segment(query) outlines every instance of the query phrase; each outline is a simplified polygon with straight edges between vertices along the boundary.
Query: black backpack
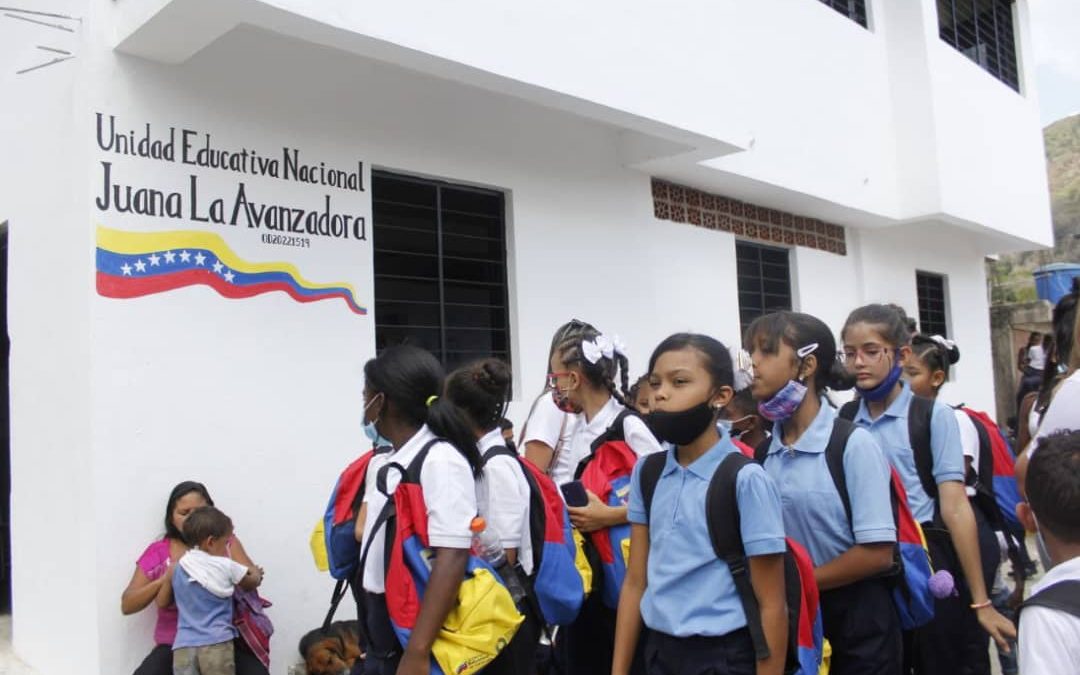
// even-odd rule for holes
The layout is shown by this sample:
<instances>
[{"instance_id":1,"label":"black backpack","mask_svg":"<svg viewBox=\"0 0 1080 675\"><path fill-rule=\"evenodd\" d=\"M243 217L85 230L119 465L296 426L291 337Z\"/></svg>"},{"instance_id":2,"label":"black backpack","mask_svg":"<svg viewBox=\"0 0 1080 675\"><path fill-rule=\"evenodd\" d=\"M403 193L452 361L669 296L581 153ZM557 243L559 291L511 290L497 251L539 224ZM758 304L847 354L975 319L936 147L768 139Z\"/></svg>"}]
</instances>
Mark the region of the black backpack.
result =
<instances>
[{"instance_id":1,"label":"black backpack","mask_svg":"<svg viewBox=\"0 0 1080 675\"><path fill-rule=\"evenodd\" d=\"M1026 608L1036 606L1064 612L1080 619L1080 580L1066 580L1054 584L1043 589L1026 600L1020 607L1021 612Z\"/></svg>"},{"instance_id":2,"label":"black backpack","mask_svg":"<svg viewBox=\"0 0 1080 675\"><path fill-rule=\"evenodd\" d=\"M747 559L742 541L736 489L737 472L754 461L740 452L732 452L722 460L710 481L706 495L706 522L710 540L716 556L727 564L744 611L757 660L769 659L770 653L762 624L760 610L750 578ZM819 595L816 586L804 589L804 584L813 584L813 565L807 553L796 541L786 538L787 548L784 554L786 600L788 612L787 649L784 672L816 675L821 652L821 627L818 608ZM641 459L640 483L647 516L651 515L652 500L667 457L668 452L658 452ZM813 645L799 645L800 633L813 635Z\"/></svg>"}]
</instances>

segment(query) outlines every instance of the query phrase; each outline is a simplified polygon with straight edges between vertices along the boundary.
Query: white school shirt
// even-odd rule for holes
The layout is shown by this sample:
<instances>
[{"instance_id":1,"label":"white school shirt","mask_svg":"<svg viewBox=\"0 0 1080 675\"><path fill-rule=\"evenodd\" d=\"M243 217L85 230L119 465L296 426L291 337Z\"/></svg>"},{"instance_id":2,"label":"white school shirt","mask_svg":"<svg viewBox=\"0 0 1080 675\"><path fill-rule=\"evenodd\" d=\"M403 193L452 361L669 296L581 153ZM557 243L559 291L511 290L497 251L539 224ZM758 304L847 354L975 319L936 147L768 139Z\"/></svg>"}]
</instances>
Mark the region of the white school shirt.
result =
<instances>
[{"instance_id":1,"label":"white school shirt","mask_svg":"<svg viewBox=\"0 0 1080 675\"><path fill-rule=\"evenodd\" d=\"M552 477L557 485L574 480L574 474L580 462L592 453L591 444L611 426L615 419L625 408L613 396L592 419L579 426L577 432L572 439L567 453L568 457L567 471L558 478L553 473ZM624 421L624 437L627 444L639 458L661 450L661 446L640 417L631 414Z\"/></svg>"},{"instance_id":2,"label":"white school shirt","mask_svg":"<svg viewBox=\"0 0 1080 675\"><path fill-rule=\"evenodd\" d=\"M1021 612L1019 631L1019 667L1023 675L1059 675L1080 673L1080 617L1075 617L1061 611L1032 605ZM1049 586L1064 580L1080 580L1080 556L1053 566L1031 590L1032 595Z\"/></svg>"},{"instance_id":3,"label":"white school shirt","mask_svg":"<svg viewBox=\"0 0 1080 675\"><path fill-rule=\"evenodd\" d=\"M960 409L954 409L958 425L960 441L964 457L971 459L971 468L978 478L980 454L980 445L978 433L974 422L967 413ZM976 492L975 487L966 485L966 475L965 477L965 492L969 498L975 496Z\"/></svg>"},{"instance_id":4,"label":"white school shirt","mask_svg":"<svg viewBox=\"0 0 1080 675\"><path fill-rule=\"evenodd\" d=\"M523 453L527 442L540 441L555 450L547 473L558 486L573 479L573 468L571 468L569 452L570 443L581 424L582 415L565 412L559 409L549 392L541 396L526 423L526 429L519 448Z\"/></svg>"},{"instance_id":5,"label":"white school shirt","mask_svg":"<svg viewBox=\"0 0 1080 675\"><path fill-rule=\"evenodd\" d=\"M1064 380L1041 419L1037 437L1028 445L1027 452L1029 460L1034 453L1038 439L1048 436L1058 431L1067 430L1080 430L1080 369Z\"/></svg>"},{"instance_id":6,"label":"white school shirt","mask_svg":"<svg viewBox=\"0 0 1080 675\"><path fill-rule=\"evenodd\" d=\"M530 527L530 489L519 460L506 455L498 455L491 458L485 465L478 487L478 504L480 514L485 518L488 528L492 528L498 535L504 549L518 549L518 560L527 575L533 572L533 554ZM477 446L482 457L491 448L506 446L500 429L496 428L480 439Z\"/></svg>"},{"instance_id":7,"label":"white school shirt","mask_svg":"<svg viewBox=\"0 0 1080 675\"><path fill-rule=\"evenodd\" d=\"M421 468L420 481L427 510L429 544L433 547L471 549L472 536L469 525L477 513L476 485L469 464L457 449L445 441L440 441L431 448ZM374 531L374 524L387 499L377 488L377 475L382 468L391 464L399 464L405 470L422 448L436 436L425 425L399 449L389 453L376 455L370 462L366 478L365 495L367 510L361 551L370 546L363 573L362 585L365 590L374 593L385 593L385 524ZM403 473L391 468L387 473L387 492L392 495Z\"/></svg>"},{"instance_id":8,"label":"white school shirt","mask_svg":"<svg viewBox=\"0 0 1080 675\"><path fill-rule=\"evenodd\" d=\"M1041 345L1036 345L1028 348L1028 365L1031 369L1042 371L1046 365L1046 355L1044 350Z\"/></svg>"}]
</instances>

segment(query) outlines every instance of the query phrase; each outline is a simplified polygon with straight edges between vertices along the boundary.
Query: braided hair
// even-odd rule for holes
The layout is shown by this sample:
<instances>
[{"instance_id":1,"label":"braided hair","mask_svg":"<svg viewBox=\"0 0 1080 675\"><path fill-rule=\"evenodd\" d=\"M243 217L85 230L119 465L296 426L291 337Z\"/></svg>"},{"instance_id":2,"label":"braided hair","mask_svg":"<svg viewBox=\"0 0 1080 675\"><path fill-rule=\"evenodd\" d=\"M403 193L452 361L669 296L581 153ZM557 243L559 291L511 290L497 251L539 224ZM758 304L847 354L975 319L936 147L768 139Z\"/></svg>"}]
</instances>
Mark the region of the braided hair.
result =
<instances>
[{"instance_id":1,"label":"braided hair","mask_svg":"<svg viewBox=\"0 0 1080 675\"><path fill-rule=\"evenodd\" d=\"M583 343L595 341L602 336L602 332L585 323L582 329L565 336L553 345L552 354L557 356L565 365L578 364L586 380L594 386L606 389L621 405L633 407L629 395L629 365L627 356L616 347L611 358L601 355L593 364L584 354ZM619 377L619 387L615 381L615 377Z\"/></svg>"}]
</instances>

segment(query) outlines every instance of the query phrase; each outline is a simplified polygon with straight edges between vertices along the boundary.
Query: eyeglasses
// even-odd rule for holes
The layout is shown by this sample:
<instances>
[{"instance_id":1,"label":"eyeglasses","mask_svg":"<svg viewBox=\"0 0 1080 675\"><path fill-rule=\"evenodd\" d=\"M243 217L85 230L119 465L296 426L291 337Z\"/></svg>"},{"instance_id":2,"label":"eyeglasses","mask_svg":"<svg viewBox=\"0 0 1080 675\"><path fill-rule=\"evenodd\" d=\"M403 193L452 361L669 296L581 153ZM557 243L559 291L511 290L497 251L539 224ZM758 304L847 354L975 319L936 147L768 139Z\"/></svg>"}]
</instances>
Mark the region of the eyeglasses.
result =
<instances>
[{"instance_id":1,"label":"eyeglasses","mask_svg":"<svg viewBox=\"0 0 1080 675\"><path fill-rule=\"evenodd\" d=\"M889 348L878 345L867 345L859 348L845 348L842 353L843 360L848 364L854 364L857 360L860 355L864 364L875 364L881 361L884 356L888 353Z\"/></svg>"},{"instance_id":2,"label":"eyeglasses","mask_svg":"<svg viewBox=\"0 0 1080 675\"><path fill-rule=\"evenodd\" d=\"M571 371L562 371L560 372L552 372L548 373L547 378L547 384L550 389L557 389L557 382L559 377L569 375Z\"/></svg>"}]
</instances>

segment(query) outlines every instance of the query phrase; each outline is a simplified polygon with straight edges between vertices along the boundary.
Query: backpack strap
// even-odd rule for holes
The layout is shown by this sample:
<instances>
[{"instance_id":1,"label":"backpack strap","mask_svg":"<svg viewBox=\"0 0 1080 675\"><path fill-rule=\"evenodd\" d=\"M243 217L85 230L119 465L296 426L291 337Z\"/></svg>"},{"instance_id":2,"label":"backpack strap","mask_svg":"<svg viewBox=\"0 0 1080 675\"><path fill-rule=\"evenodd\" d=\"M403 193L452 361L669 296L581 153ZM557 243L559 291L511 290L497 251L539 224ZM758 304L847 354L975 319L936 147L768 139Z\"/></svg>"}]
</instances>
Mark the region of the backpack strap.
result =
<instances>
[{"instance_id":1,"label":"backpack strap","mask_svg":"<svg viewBox=\"0 0 1080 675\"><path fill-rule=\"evenodd\" d=\"M839 417L845 420L853 422L858 412L860 405L859 399L857 399L846 403L839 409L838 414Z\"/></svg>"},{"instance_id":2,"label":"backpack strap","mask_svg":"<svg viewBox=\"0 0 1080 675\"><path fill-rule=\"evenodd\" d=\"M641 462L641 467L639 475L640 483L647 519L651 517L651 506L656 487L666 462L668 452L655 452L646 456Z\"/></svg>"},{"instance_id":3,"label":"backpack strap","mask_svg":"<svg viewBox=\"0 0 1080 675\"><path fill-rule=\"evenodd\" d=\"M1021 606L1020 610L1035 606L1051 609L1067 613L1080 619L1080 580L1066 580L1054 584L1043 589L1026 600Z\"/></svg>"},{"instance_id":4,"label":"backpack strap","mask_svg":"<svg viewBox=\"0 0 1080 675\"><path fill-rule=\"evenodd\" d=\"M938 487L933 475L933 455L931 441L931 426L934 404L933 400L913 395L908 411L908 427L909 439L919 480L926 494L934 502L935 520L939 511L938 500Z\"/></svg>"},{"instance_id":5,"label":"backpack strap","mask_svg":"<svg viewBox=\"0 0 1080 675\"><path fill-rule=\"evenodd\" d=\"M706 494L706 519L709 536L716 556L727 564L747 620L747 627L750 633L757 661L767 659L770 654L762 623L760 609L751 581L741 533L736 484L738 471L754 461L737 451L730 453L724 458L711 479Z\"/></svg>"},{"instance_id":6,"label":"backpack strap","mask_svg":"<svg viewBox=\"0 0 1080 675\"><path fill-rule=\"evenodd\" d=\"M771 437L765 437L754 449L754 461L759 464L764 465L769 450L771 446Z\"/></svg>"},{"instance_id":7,"label":"backpack strap","mask_svg":"<svg viewBox=\"0 0 1080 675\"><path fill-rule=\"evenodd\" d=\"M489 460L497 456L509 456L518 459L518 454L510 449L505 445L500 445L489 448L481 457L481 468L485 467Z\"/></svg>"},{"instance_id":8,"label":"backpack strap","mask_svg":"<svg viewBox=\"0 0 1080 675\"><path fill-rule=\"evenodd\" d=\"M851 502L846 482L846 473L844 467L844 455L848 442L856 427L854 423L842 417L838 417L834 421L833 427L825 451L826 464L835 487L843 504L849 525L853 528L853 519Z\"/></svg>"},{"instance_id":9,"label":"backpack strap","mask_svg":"<svg viewBox=\"0 0 1080 675\"><path fill-rule=\"evenodd\" d=\"M575 480L579 479L599 448L606 443L625 441L625 422L628 417L640 417L637 412L625 407L616 417L606 430L590 443L590 454L581 460L575 470L574 476Z\"/></svg>"}]
</instances>

